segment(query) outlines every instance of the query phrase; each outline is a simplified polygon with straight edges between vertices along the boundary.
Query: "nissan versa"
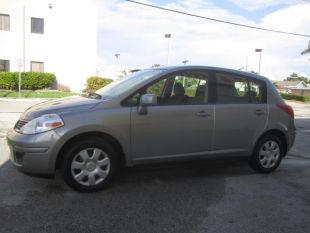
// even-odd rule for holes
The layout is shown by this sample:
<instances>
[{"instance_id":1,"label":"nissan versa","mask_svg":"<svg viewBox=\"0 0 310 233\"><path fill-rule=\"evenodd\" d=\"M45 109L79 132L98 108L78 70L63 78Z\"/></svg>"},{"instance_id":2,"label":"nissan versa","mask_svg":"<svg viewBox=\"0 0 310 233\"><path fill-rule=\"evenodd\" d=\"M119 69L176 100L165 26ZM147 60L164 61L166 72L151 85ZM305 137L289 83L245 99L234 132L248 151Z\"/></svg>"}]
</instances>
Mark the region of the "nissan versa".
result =
<instances>
[{"instance_id":1,"label":"nissan versa","mask_svg":"<svg viewBox=\"0 0 310 233\"><path fill-rule=\"evenodd\" d=\"M24 112L12 130L8 132L7 138L11 153L11 161L19 171L34 175L53 175L57 169L61 169L64 179L68 185L79 191L96 191L105 187L122 166L133 166L139 164L202 158L220 158L226 156L248 156L250 166L258 172L269 173L276 169L293 144L295 137L294 112L280 96L272 83L266 78L255 74L221 68L192 66L183 66L142 70L102 88L94 93L45 102L34 106Z\"/></svg>"}]
</instances>

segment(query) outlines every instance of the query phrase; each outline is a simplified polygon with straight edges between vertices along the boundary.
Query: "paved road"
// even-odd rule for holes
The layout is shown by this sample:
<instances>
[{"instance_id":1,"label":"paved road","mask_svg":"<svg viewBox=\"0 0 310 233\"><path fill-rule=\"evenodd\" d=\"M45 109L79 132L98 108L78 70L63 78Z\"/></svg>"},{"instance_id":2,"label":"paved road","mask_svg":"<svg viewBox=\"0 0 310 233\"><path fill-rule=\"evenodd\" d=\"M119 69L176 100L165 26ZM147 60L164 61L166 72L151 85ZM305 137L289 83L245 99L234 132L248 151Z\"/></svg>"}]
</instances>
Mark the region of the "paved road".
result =
<instances>
[{"instance_id":1,"label":"paved road","mask_svg":"<svg viewBox=\"0 0 310 233\"><path fill-rule=\"evenodd\" d=\"M20 113L4 113L7 108L17 112L27 107L28 103L5 103L0 101L0 166L0 232L150 232L198 232L261 233L310 232L310 150L308 146L310 131L310 112L305 105L294 104L298 118L296 122L298 129L298 139L295 147L276 172L270 175L255 174L243 161L211 161L184 163L173 165L149 166L128 169L105 191L92 194L81 194L73 191L66 186L58 175L55 180L48 180L30 177L20 174L7 162L8 152L4 142L4 133L18 117Z\"/></svg>"}]
</instances>

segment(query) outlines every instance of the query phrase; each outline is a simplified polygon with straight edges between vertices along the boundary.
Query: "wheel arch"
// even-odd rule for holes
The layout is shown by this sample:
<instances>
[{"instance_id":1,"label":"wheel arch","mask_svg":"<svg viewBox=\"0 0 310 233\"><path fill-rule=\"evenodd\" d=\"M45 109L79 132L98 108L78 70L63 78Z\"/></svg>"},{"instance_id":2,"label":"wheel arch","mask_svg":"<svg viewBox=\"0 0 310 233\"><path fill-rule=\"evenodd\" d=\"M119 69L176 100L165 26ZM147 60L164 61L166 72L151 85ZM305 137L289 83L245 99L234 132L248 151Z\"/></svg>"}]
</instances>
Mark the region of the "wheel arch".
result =
<instances>
[{"instance_id":1,"label":"wheel arch","mask_svg":"<svg viewBox=\"0 0 310 233\"><path fill-rule=\"evenodd\" d=\"M123 166L127 164L125 153L121 144L116 138L111 135L107 133L95 131L92 131L88 132L84 132L73 136L66 141L61 147L61 148L58 153L56 159L54 171L60 168L62 163L62 161L66 152L70 147L71 144L75 143L80 140L91 137L100 137L100 138L105 140L111 144L117 151L120 155L121 162Z\"/></svg>"},{"instance_id":2,"label":"wheel arch","mask_svg":"<svg viewBox=\"0 0 310 233\"><path fill-rule=\"evenodd\" d=\"M258 143L261 139L262 138L267 135L273 135L278 137L281 141L283 145L284 155L285 157L288 151L288 141L286 136L284 132L278 129L270 129L266 131L259 137L258 138L255 143L254 146L252 153L255 149Z\"/></svg>"}]
</instances>

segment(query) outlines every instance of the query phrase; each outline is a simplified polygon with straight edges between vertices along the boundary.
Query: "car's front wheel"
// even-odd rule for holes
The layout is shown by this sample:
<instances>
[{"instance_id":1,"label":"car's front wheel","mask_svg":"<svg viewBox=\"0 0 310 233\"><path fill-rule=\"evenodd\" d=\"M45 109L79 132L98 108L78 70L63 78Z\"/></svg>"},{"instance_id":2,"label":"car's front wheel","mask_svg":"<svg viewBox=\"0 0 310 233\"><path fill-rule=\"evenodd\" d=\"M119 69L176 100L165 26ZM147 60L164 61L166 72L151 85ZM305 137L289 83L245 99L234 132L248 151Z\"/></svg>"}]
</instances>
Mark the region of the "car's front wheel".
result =
<instances>
[{"instance_id":1,"label":"car's front wheel","mask_svg":"<svg viewBox=\"0 0 310 233\"><path fill-rule=\"evenodd\" d=\"M259 140L255 148L252 156L250 162L251 167L256 171L258 172L265 173L269 173L273 171L280 165L282 158L284 155L283 145L281 141L277 136L273 135L266 135Z\"/></svg>"},{"instance_id":2,"label":"car's front wheel","mask_svg":"<svg viewBox=\"0 0 310 233\"><path fill-rule=\"evenodd\" d=\"M100 190L107 186L111 179L114 175L119 167L119 162L118 155L113 147L108 143L100 138L94 137L95 138L84 139L75 143L71 145L69 149L65 155L62 166L62 172L65 182L71 187L78 191L85 192L92 192Z\"/></svg>"}]
</instances>

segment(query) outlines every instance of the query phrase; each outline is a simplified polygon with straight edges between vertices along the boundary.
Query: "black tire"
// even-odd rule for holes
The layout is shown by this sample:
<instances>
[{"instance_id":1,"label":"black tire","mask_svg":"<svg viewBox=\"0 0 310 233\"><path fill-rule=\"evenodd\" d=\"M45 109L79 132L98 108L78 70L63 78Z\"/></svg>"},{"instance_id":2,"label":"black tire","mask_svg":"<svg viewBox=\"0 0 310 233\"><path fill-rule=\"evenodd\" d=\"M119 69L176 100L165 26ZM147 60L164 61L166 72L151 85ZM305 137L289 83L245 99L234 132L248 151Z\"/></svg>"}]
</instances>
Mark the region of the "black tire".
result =
<instances>
[{"instance_id":1,"label":"black tire","mask_svg":"<svg viewBox=\"0 0 310 233\"><path fill-rule=\"evenodd\" d=\"M258 141L256 145L250 160L249 163L252 168L257 172L262 173L270 173L274 171L279 166L284 155L283 142L277 136L273 135L265 135ZM264 167L264 163L259 159L262 158L259 153L265 143L271 142L272 141L273 141L277 143L279 148L279 156L272 166L270 167L266 167L266 164Z\"/></svg>"},{"instance_id":2,"label":"black tire","mask_svg":"<svg viewBox=\"0 0 310 233\"><path fill-rule=\"evenodd\" d=\"M71 144L64 156L61 169L64 181L72 188L80 192L93 192L101 190L105 188L110 183L112 179L119 170L120 168L120 156L115 148L109 143L103 139L96 137L90 137L92 138L83 139L75 142ZM71 165L73 161L80 152L89 148L97 148L101 150L105 153L105 157L108 157L109 161L109 170L106 177L100 183L88 186L80 183L74 178L71 169Z\"/></svg>"}]
</instances>

